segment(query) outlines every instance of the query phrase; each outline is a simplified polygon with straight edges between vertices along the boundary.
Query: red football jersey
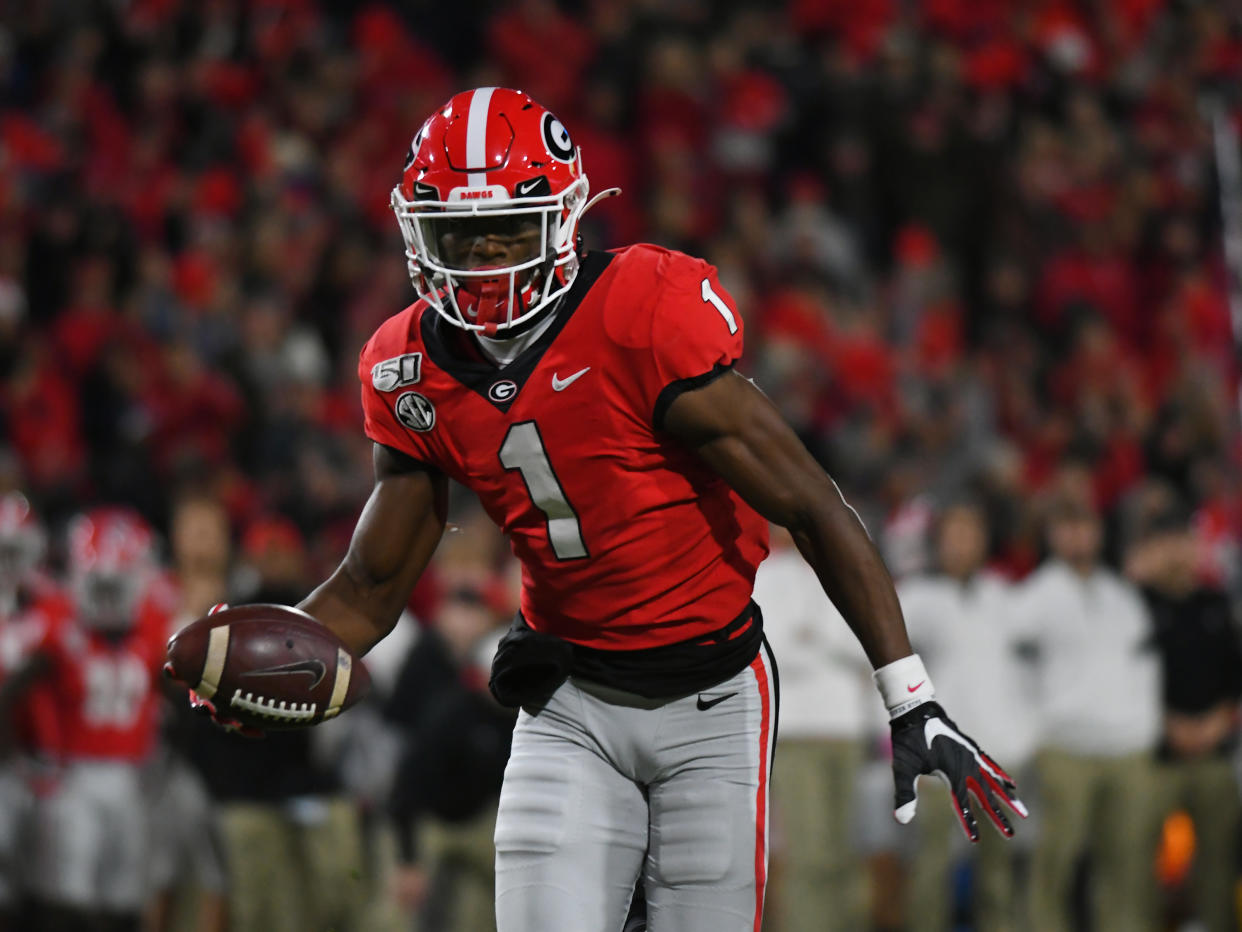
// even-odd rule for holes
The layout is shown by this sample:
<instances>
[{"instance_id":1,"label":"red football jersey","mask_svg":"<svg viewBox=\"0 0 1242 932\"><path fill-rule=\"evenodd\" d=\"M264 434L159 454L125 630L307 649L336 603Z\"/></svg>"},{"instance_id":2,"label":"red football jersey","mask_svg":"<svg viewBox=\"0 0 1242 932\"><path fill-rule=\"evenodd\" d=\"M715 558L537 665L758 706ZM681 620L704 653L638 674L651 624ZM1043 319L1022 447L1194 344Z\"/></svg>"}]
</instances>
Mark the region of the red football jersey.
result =
<instances>
[{"instance_id":1,"label":"red football jersey","mask_svg":"<svg viewBox=\"0 0 1242 932\"><path fill-rule=\"evenodd\" d=\"M49 629L70 613L70 600L49 578L40 574L22 586L13 605L0 609L0 685L10 675L21 669L45 640ZM11 729L19 745L27 746L34 730L27 703L19 703L13 710L8 721L0 724L0 730Z\"/></svg>"},{"instance_id":2,"label":"red football jersey","mask_svg":"<svg viewBox=\"0 0 1242 932\"><path fill-rule=\"evenodd\" d=\"M47 619L63 614L68 608L68 597L47 577L40 574L23 584L10 606L0 606L0 684L10 674L20 668L43 639L48 623Z\"/></svg>"},{"instance_id":3,"label":"red football jersey","mask_svg":"<svg viewBox=\"0 0 1242 932\"><path fill-rule=\"evenodd\" d=\"M739 615L749 602L756 568L767 553L767 523L691 451L660 429L664 411L680 391L704 384L736 363L743 349L742 319L709 264L679 253L644 244L613 251L589 253L549 328L513 362L501 369L470 351L469 338L420 301L386 321L361 351L360 368L366 433L371 439L433 466L475 491L491 517L507 535L523 567L522 612L532 628L592 647L630 650L669 644L715 631Z\"/></svg>"},{"instance_id":4,"label":"red football jersey","mask_svg":"<svg viewBox=\"0 0 1242 932\"><path fill-rule=\"evenodd\" d=\"M158 681L169 624L168 605L159 593L150 593L140 604L134 626L122 636L111 638L80 625L70 613L51 616L38 650L51 660L50 671L33 685L26 697L33 749L56 759L82 758L135 761L145 759L156 738L159 695Z\"/></svg>"}]
</instances>

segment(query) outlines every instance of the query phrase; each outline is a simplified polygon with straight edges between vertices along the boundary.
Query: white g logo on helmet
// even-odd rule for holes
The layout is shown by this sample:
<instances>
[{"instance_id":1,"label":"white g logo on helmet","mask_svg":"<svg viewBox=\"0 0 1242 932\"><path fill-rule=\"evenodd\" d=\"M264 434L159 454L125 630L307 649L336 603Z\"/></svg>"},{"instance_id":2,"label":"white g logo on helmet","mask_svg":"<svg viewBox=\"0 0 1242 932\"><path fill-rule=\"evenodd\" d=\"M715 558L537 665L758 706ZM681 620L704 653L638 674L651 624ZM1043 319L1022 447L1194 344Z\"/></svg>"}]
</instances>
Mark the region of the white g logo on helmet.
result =
<instances>
[{"instance_id":1,"label":"white g logo on helmet","mask_svg":"<svg viewBox=\"0 0 1242 932\"><path fill-rule=\"evenodd\" d=\"M542 121L542 133L545 144L552 157L562 162L572 162L575 155L575 149L568 132L564 125L551 112L545 112Z\"/></svg>"}]
</instances>

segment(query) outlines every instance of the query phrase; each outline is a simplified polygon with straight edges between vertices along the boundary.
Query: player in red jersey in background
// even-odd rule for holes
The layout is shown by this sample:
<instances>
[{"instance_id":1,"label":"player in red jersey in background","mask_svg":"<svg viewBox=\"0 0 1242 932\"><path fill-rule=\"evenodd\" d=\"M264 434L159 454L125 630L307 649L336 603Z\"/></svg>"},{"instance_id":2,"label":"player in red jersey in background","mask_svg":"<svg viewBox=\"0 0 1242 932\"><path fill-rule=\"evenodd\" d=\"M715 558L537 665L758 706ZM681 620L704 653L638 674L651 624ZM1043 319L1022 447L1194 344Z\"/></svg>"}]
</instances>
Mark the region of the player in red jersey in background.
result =
<instances>
[{"instance_id":1,"label":"player in red jersey in background","mask_svg":"<svg viewBox=\"0 0 1242 932\"><path fill-rule=\"evenodd\" d=\"M577 222L591 203L579 153L562 123L524 93L497 87L457 94L418 129L393 199L419 301L383 324L360 355L366 433L374 442L375 486L341 567L300 605L362 653L390 631L444 529L448 476L473 489L524 565L521 611L496 656L491 687L502 703L522 706L500 803L496 833L497 919L501 932L611 932L621 927L637 885L646 896L649 929L665 932L758 930L767 866L767 781L776 729L777 671L763 642L761 613L750 599L755 569L767 552L765 518L787 527L868 654L893 720L899 820L913 817L917 773L946 773L967 834L978 835L968 792L1006 835L1011 833L999 800L1022 812L1009 779L943 714L921 662L912 653L890 577L857 516L762 393L732 370L743 350L743 321L710 264L651 245L587 253L578 241Z\"/></svg>"},{"instance_id":2,"label":"player in red jersey in background","mask_svg":"<svg viewBox=\"0 0 1242 932\"><path fill-rule=\"evenodd\" d=\"M51 580L39 570L46 548L46 532L25 496L15 491L0 497L0 707L5 707L3 695L15 695L25 687L19 674L45 628L45 618L63 612L64 600ZM0 717L0 932L16 927L16 914L22 894L21 852L24 845L24 827L30 799L23 766L15 750L20 738L20 724L13 715Z\"/></svg>"},{"instance_id":3,"label":"player in red jersey in background","mask_svg":"<svg viewBox=\"0 0 1242 932\"><path fill-rule=\"evenodd\" d=\"M137 930L147 894L147 824L139 773L156 740L160 669L172 606L154 570L152 533L139 516L127 510L104 508L75 517L68 529L68 567L71 601L66 611L45 613L39 639L18 676L26 686L19 698L19 715L30 724L28 753L40 761L43 770L33 805L28 860L28 888L38 907L38 928L48 929Z\"/></svg>"}]
</instances>

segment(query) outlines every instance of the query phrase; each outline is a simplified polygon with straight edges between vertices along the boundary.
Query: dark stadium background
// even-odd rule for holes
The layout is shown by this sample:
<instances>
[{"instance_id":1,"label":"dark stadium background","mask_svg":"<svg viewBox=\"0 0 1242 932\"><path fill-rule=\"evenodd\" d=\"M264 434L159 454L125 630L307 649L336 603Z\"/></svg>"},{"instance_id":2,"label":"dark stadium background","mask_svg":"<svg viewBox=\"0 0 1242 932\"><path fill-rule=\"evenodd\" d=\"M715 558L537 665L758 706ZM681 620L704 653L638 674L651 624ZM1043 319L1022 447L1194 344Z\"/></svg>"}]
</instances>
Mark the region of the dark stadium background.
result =
<instances>
[{"instance_id":1,"label":"dark stadium background","mask_svg":"<svg viewBox=\"0 0 1242 932\"><path fill-rule=\"evenodd\" d=\"M1242 16L1236 3L1142 0L799 0L776 4L697 0L350 3L306 0L19 2L0 2L0 490L23 489L53 529L92 503L130 503L166 534L174 504L189 495L224 503L241 565L270 545L305 550L304 582L322 578L338 561L371 482L370 443L362 436L356 359L377 323L413 300L388 195L422 118L457 90L487 83L523 88L558 114L580 147L593 190L621 186L583 224L587 246L603 248L644 240L702 255L717 265L747 324L746 370L773 399L861 513L898 575L927 567L924 537L939 503L966 489L985 499L993 525L991 564L1018 579L1041 561L1040 510L1054 495L1081 495L1104 513L1114 565L1153 487L1172 487L1192 506L1204 579L1242 594L1242 477L1238 360L1223 223L1238 192L1221 183L1242 131ZM507 605L508 551L481 523L469 496L459 496L445 561L487 563L477 575L499 609ZM431 574L414 607L429 616L446 584Z\"/></svg>"}]
</instances>

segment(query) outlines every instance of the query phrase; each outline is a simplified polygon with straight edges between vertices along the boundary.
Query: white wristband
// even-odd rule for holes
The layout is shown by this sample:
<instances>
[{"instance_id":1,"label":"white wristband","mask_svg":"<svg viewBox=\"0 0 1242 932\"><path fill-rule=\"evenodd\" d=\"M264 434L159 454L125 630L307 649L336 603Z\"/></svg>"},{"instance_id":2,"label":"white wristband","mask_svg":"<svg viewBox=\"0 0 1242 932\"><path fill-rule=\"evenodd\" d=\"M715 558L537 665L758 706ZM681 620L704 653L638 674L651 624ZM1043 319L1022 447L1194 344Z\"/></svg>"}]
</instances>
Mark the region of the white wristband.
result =
<instances>
[{"instance_id":1,"label":"white wristband","mask_svg":"<svg viewBox=\"0 0 1242 932\"><path fill-rule=\"evenodd\" d=\"M917 653L888 664L874 671L873 676L891 718L895 718L917 706L934 699L934 689L921 659Z\"/></svg>"}]
</instances>

